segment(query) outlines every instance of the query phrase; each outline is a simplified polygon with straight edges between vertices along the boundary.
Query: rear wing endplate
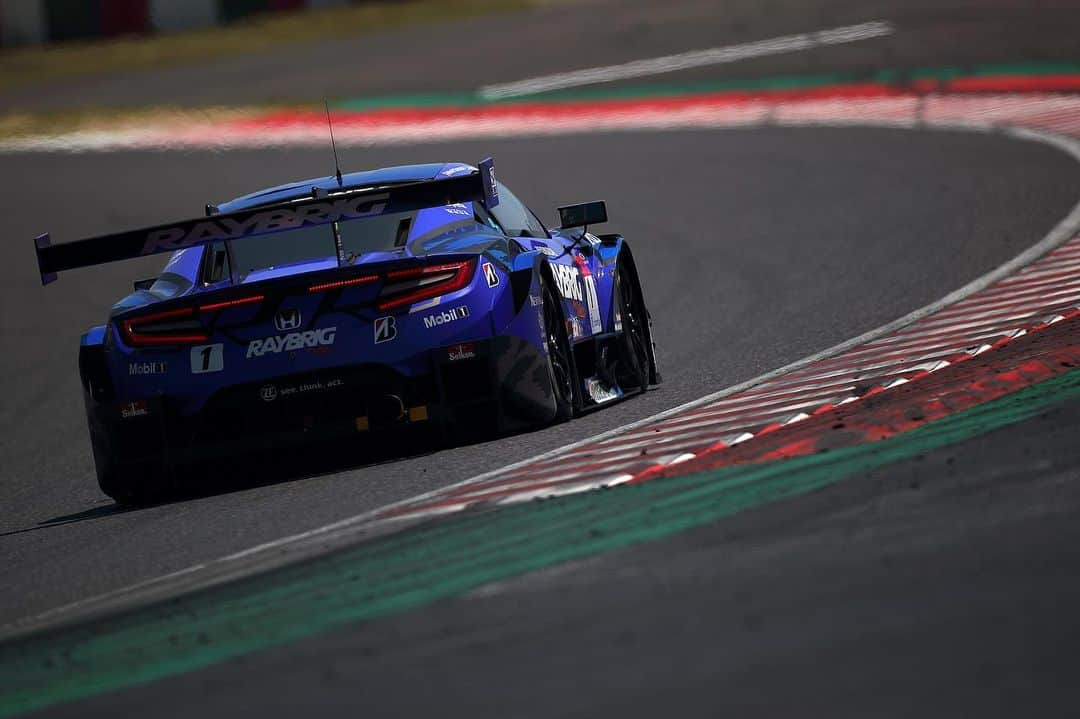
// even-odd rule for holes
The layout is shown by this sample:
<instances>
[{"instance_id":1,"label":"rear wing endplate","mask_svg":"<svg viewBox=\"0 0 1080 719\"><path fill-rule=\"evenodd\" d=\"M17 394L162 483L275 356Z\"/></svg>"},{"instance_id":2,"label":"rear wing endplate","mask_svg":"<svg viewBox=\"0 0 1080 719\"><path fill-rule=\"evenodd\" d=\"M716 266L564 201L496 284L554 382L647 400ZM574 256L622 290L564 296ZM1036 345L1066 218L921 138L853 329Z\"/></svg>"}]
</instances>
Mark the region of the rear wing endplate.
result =
<instances>
[{"instance_id":1,"label":"rear wing endplate","mask_svg":"<svg viewBox=\"0 0 1080 719\"><path fill-rule=\"evenodd\" d=\"M312 192L312 197L107 235L53 245L49 233L36 236L34 244L42 285L54 282L61 271L169 252L210 243L263 235L304 227L465 202L480 200L490 209L498 204L498 191L492 158L480 162L479 173L387 186Z\"/></svg>"}]
</instances>

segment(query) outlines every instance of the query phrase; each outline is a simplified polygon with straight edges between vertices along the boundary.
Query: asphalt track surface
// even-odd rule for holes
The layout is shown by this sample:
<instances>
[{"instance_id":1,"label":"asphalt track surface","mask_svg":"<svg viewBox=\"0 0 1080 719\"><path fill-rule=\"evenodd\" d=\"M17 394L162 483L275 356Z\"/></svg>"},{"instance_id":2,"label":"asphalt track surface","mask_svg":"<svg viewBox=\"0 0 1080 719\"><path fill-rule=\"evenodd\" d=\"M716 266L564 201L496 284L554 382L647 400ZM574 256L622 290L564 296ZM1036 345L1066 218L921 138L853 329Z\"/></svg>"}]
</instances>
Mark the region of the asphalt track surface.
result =
<instances>
[{"instance_id":1,"label":"asphalt track surface","mask_svg":"<svg viewBox=\"0 0 1080 719\"><path fill-rule=\"evenodd\" d=\"M359 513L444 485L659 411L787 363L903 315L991 269L1040 239L1074 202L1080 167L1058 151L1040 145L982 133L884 130L775 129L743 131L628 134L356 152L345 155L346 166L449 157L474 158L488 148L500 159L502 177L539 208L593 196L603 187L615 229L627 229L636 249L654 314L667 383L653 393L565 426L319 477L288 481L135 511L119 511L95 489L75 368L77 332L99 320L124 283L147 273L129 264L67 274L49 288L38 287L28 239L46 226L59 239L159 221L249 188L252 176L264 183L319 173L328 158L318 151L193 154L26 155L5 158L24 183L9 190L7 200L18 209L2 252L13 277L4 289L4 334L13 339L1 362L6 397L1 445L5 461L1 526L7 581L0 589L0 618L9 621ZM165 184L169 192L146 194L145 186Z\"/></svg>"},{"instance_id":2,"label":"asphalt track surface","mask_svg":"<svg viewBox=\"0 0 1080 719\"><path fill-rule=\"evenodd\" d=\"M153 708L155 716L320 716L619 717L812 716L835 717L1072 717L1078 701L1075 649L1080 627L1074 609L1080 597L1079 448L1080 406L1072 404L963 444L934 451L794 500L754 510L694 531L484 588L466 597L226 663L204 671L46 712L48 716L128 716Z\"/></svg>"},{"instance_id":3,"label":"asphalt track surface","mask_svg":"<svg viewBox=\"0 0 1080 719\"><path fill-rule=\"evenodd\" d=\"M574 136L344 151L346 168L496 155L501 177L549 219L557 204L600 197L609 201L612 227L632 240L654 316L666 383L655 392L557 428L321 476L292 478L145 509L119 512L95 487L75 366L78 332L99 322L130 280L153 275L157 260L66 273L53 287L39 288L29 238L48 228L59 241L196 214L203 204L288 179L327 174L330 153L319 150L3 155L5 232L0 255L7 279L0 289L0 558L0 624L372 509L632 421L783 365L894 319L957 288L1037 242L1075 204L1080 167L1055 149L996 134L949 131L777 128ZM57 711L75 713L155 711L292 715L315 707L323 713L534 715L713 713L719 704L746 713L794 713L820 705L839 715L973 712L1010 715L1054 707L1071 685L1066 649L1077 635L1059 602L1075 601L1076 491L1075 410L1065 410L1002 441L1007 432L797 501L769 507L674 539L517 580L465 599ZM662 9L682 19L678 32L655 33L631 11L594 30L578 15L568 37L602 36L589 55L548 72L882 18L929 32L788 62L773 59L718 70L709 78L764 73L1066 58L1073 49L1066 5L1021 15L1011 4L972 6L777 3L759 12L731 5L727 36L708 31L703 3ZM407 64L383 84L312 88L332 95L453 88L421 85ZM481 78L484 83L537 75L537 60L531 62ZM290 94L287 72L251 98ZM184 73L148 85L194 87ZM435 62L437 81L463 68ZM144 86L130 95L146 102L157 91ZM467 21L506 26L508 17ZM660 4L628 3L642 13ZM191 101L213 101L192 89Z\"/></svg>"}]
</instances>

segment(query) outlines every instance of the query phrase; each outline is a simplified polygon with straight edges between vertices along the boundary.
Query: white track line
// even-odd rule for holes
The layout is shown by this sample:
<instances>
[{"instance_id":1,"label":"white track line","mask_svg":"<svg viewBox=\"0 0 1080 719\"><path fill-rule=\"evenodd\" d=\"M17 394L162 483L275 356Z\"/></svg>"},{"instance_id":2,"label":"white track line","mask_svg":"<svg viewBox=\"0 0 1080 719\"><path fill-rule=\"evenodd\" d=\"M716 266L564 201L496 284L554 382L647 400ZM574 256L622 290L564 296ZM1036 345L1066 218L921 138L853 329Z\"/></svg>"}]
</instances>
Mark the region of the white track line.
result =
<instances>
[{"instance_id":1,"label":"white track line","mask_svg":"<svg viewBox=\"0 0 1080 719\"><path fill-rule=\"evenodd\" d=\"M746 59L801 51L823 46L842 44L887 36L893 33L893 26L887 21L874 21L808 33L784 36L763 40L688 52L614 65L597 67L543 76L502 84L491 85L481 88L480 95L485 99L503 99L551 91L656 75L705 66L730 63Z\"/></svg>"},{"instance_id":2,"label":"white track line","mask_svg":"<svg viewBox=\"0 0 1080 719\"><path fill-rule=\"evenodd\" d=\"M47 627L75 621L120 608L224 583L231 580L328 552L354 541L360 536L386 531L398 520L392 518L374 521L388 512L417 504L452 491L537 462L547 461L581 448L737 393L883 336L961 300L1005 278L1068 240L1080 230L1080 207L1079 203L1038 243L997 268L940 299L901 318L832 347L747 381L606 432L438 489L316 528L270 541L226 556L62 606L3 625L0 629L0 641ZM1051 145L1080 162L1080 141L1024 128L1002 128L1003 134L1019 139ZM821 121L787 124L819 127L830 125ZM985 128L950 125L951 129L985 131ZM732 444L754 435L745 433L727 443ZM849 127L860 123L838 122L831 126ZM620 478L606 482L610 486Z\"/></svg>"}]
</instances>

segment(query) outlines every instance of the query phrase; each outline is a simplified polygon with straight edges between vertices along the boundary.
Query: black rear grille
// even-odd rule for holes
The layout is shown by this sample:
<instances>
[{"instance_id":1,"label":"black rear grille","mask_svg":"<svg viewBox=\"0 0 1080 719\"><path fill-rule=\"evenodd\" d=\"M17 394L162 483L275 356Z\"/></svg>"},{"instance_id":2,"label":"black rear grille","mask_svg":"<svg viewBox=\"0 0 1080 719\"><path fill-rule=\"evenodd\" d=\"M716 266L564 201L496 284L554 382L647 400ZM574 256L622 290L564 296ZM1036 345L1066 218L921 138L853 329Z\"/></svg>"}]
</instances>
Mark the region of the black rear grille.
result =
<instances>
[{"instance_id":1,"label":"black rear grille","mask_svg":"<svg viewBox=\"0 0 1080 719\"><path fill-rule=\"evenodd\" d=\"M356 418L370 416L373 406L388 394L400 396L406 407L431 403L436 394L430 377L420 380L407 378L383 366L371 365L338 370L287 376L233 387L217 393L210 399L198 417L192 420L190 436L193 443L218 442L249 438L260 438L283 432L338 428L344 431L355 431Z\"/></svg>"}]
</instances>

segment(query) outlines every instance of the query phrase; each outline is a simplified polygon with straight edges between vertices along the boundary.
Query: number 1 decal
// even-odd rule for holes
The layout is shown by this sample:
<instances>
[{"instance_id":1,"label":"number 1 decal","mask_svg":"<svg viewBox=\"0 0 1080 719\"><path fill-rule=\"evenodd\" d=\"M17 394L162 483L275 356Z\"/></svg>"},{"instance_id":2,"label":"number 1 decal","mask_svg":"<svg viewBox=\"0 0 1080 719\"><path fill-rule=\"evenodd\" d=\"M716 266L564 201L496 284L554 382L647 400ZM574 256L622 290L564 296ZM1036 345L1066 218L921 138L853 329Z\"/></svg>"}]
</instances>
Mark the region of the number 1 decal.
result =
<instances>
[{"instance_id":1,"label":"number 1 decal","mask_svg":"<svg viewBox=\"0 0 1080 719\"><path fill-rule=\"evenodd\" d=\"M217 344L205 345L192 347L190 355L191 363L191 370L193 374L216 372L223 371L223 344L219 343Z\"/></svg>"}]
</instances>

